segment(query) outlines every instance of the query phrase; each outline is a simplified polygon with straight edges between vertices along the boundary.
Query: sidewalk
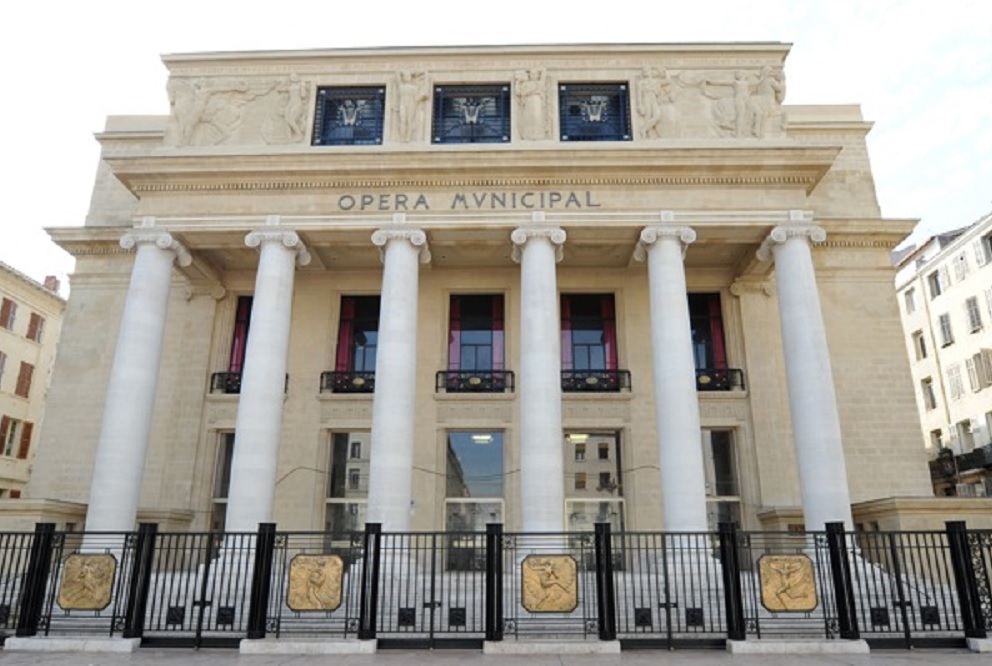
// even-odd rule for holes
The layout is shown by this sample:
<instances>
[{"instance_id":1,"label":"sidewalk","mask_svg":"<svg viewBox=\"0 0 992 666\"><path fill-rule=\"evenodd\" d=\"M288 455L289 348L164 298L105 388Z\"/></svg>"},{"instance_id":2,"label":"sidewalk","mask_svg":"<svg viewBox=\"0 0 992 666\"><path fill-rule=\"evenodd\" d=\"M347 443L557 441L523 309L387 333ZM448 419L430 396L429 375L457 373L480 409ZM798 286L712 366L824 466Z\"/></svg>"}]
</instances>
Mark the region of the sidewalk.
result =
<instances>
[{"instance_id":1,"label":"sidewalk","mask_svg":"<svg viewBox=\"0 0 992 666\"><path fill-rule=\"evenodd\" d=\"M222 650L158 649L144 648L132 654L32 653L0 653L0 664L12 666L40 665L51 666L113 666L125 664L240 666L353 666L366 665L465 666L474 665L497 666L591 666L621 664L628 666L664 666L670 664L741 666L823 666L918 665L938 663L943 666L992 664L992 655L971 653L965 650L928 649L924 650L894 650L876 651L870 655L775 655L735 656L719 650L694 650L666 651L648 650L630 651L615 655L556 656L552 655L517 656L485 655L476 651L448 650L386 650L370 655L272 656L243 656L233 649Z\"/></svg>"}]
</instances>

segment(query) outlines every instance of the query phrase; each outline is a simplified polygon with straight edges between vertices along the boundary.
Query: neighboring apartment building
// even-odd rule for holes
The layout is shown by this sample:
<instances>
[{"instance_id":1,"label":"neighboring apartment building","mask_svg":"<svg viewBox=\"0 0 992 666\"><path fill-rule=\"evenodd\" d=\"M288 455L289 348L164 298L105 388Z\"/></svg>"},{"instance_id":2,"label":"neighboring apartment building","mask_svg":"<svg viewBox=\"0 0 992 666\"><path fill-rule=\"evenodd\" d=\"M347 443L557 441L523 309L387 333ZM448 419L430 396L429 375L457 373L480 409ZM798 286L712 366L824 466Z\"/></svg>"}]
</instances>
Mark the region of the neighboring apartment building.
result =
<instances>
[{"instance_id":1,"label":"neighboring apartment building","mask_svg":"<svg viewBox=\"0 0 992 666\"><path fill-rule=\"evenodd\" d=\"M40 433L39 427L43 419L49 378L57 347L66 301L58 295L59 284L56 278L48 277L42 285L7 264L0 262L0 498L20 498L27 484Z\"/></svg>"},{"instance_id":2,"label":"neighboring apartment building","mask_svg":"<svg viewBox=\"0 0 992 666\"><path fill-rule=\"evenodd\" d=\"M922 428L923 442L931 457L931 471L935 492L941 495L992 496L992 328L992 213L967 227L936 236L898 255L896 284Z\"/></svg>"},{"instance_id":3,"label":"neighboring apartment building","mask_svg":"<svg viewBox=\"0 0 992 666\"><path fill-rule=\"evenodd\" d=\"M852 525L865 504L892 497L929 498L931 491L906 358L892 343L901 333L889 253L913 221L881 217L865 143L871 127L855 105L783 106L786 43L408 48L166 55L171 106L161 117L111 117L100 135L102 158L85 227L52 230L53 239L77 258L63 344L52 383L51 407L29 493L44 520L48 502L58 502L62 521L98 530L130 530L137 517L173 529L252 529L270 519L286 529L343 531L376 521L386 529L476 529L497 520L512 530L588 529L603 519L628 530L706 530L719 520L777 529L840 520Z\"/></svg>"}]
</instances>

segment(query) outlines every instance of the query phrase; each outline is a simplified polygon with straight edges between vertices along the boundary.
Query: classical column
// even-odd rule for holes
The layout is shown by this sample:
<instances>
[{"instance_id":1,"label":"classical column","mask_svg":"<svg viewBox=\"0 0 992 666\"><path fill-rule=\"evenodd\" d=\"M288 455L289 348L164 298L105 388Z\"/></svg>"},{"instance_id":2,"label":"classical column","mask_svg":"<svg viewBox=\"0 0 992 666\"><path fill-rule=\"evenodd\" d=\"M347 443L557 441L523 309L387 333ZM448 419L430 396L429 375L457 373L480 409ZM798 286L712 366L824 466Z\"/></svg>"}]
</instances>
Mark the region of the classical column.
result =
<instances>
[{"instance_id":1,"label":"classical column","mask_svg":"<svg viewBox=\"0 0 992 666\"><path fill-rule=\"evenodd\" d=\"M806 527L810 530L823 530L828 522L843 521L849 530L853 528L843 446L829 354L809 242L822 242L827 236L822 228L807 223L776 227L758 250L758 258L764 261L774 259L777 291L790 406Z\"/></svg>"},{"instance_id":2,"label":"classical column","mask_svg":"<svg viewBox=\"0 0 992 666\"><path fill-rule=\"evenodd\" d=\"M426 263L431 260L425 233L421 229L401 228L383 228L372 233L372 242L379 247L384 262L376 358L376 376L372 418L369 488L367 522L381 523L384 531L405 531L410 529L412 502L412 473L415 437L415 412L419 262Z\"/></svg>"},{"instance_id":3,"label":"classical column","mask_svg":"<svg viewBox=\"0 0 992 666\"><path fill-rule=\"evenodd\" d=\"M520 472L522 528L524 532L560 531L565 530L563 433L562 428L560 325L558 295L556 281L556 264L562 257L562 245L566 239L566 232L560 228L522 227L512 231L513 259L521 264L521 290L519 394L520 414Z\"/></svg>"},{"instance_id":4,"label":"classical column","mask_svg":"<svg viewBox=\"0 0 992 666\"><path fill-rule=\"evenodd\" d=\"M225 528L230 532L255 532L259 523L271 521L286 380L295 268L295 264L306 265L311 260L308 251L294 231L280 227L278 216L270 216L265 226L248 234L245 240L247 246L260 249L251 316L239 397Z\"/></svg>"},{"instance_id":5,"label":"classical column","mask_svg":"<svg viewBox=\"0 0 992 666\"><path fill-rule=\"evenodd\" d=\"M132 531L135 525L156 393L173 264L177 259L181 266L189 265L192 259L186 249L164 230L154 228L154 220L146 217L141 226L125 234L119 243L126 249L137 247L108 385L101 431L99 436L86 520L86 531Z\"/></svg>"},{"instance_id":6,"label":"classical column","mask_svg":"<svg viewBox=\"0 0 992 666\"><path fill-rule=\"evenodd\" d=\"M699 410L683 255L686 246L695 240L696 234L691 228L679 226L651 226L642 230L634 258L648 263L656 426L665 531L707 531L706 493Z\"/></svg>"}]
</instances>

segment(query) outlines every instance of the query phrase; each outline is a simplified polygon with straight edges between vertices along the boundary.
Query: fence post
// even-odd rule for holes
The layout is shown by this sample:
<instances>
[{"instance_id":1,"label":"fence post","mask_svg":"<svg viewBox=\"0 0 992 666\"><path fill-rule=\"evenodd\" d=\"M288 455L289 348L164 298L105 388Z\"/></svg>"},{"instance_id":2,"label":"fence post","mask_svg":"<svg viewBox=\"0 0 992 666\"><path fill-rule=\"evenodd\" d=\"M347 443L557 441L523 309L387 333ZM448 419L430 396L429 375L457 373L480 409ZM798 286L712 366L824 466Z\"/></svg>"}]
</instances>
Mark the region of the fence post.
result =
<instances>
[{"instance_id":1,"label":"fence post","mask_svg":"<svg viewBox=\"0 0 992 666\"><path fill-rule=\"evenodd\" d=\"M250 594L250 601L246 635L248 639L261 639L266 637L266 622L271 586L271 577L274 555L276 528L275 523L259 523L254 552L253 573Z\"/></svg>"},{"instance_id":2,"label":"fence post","mask_svg":"<svg viewBox=\"0 0 992 666\"><path fill-rule=\"evenodd\" d=\"M30 551L28 565L19 602L19 615L15 635L19 637L36 636L41 613L44 605L44 600L50 569L55 528L54 523L37 523Z\"/></svg>"},{"instance_id":3,"label":"fence post","mask_svg":"<svg viewBox=\"0 0 992 666\"><path fill-rule=\"evenodd\" d=\"M614 588L614 573L613 569L611 527L609 523L595 523L594 548L596 564L596 580L599 636L600 640L609 641L616 640L616 608Z\"/></svg>"},{"instance_id":4,"label":"fence post","mask_svg":"<svg viewBox=\"0 0 992 666\"><path fill-rule=\"evenodd\" d=\"M381 532L381 523L366 523L363 547L363 560L358 639L371 640L376 638L376 618L377 614L380 560Z\"/></svg>"},{"instance_id":5,"label":"fence post","mask_svg":"<svg viewBox=\"0 0 992 666\"><path fill-rule=\"evenodd\" d=\"M843 522L830 522L825 525L832 580L837 608L840 633L842 639L856 640L860 638L852 579L846 541L845 527Z\"/></svg>"},{"instance_id":6,"label":"fence post","mask_svg":"<svg viewBox=\"0 0 992 666\"><path fill-rule=\"evenodd\" d=\"M741 575L738 532L736 524L731 522L723 522L718 524L718 533L724 592L724 598L728 640L742 641L746 639L746 635L741 582Z\"/></svg>"},{"instance_id":7,"label":"fence post","mask_svg":"<svg viewBox=\"0 0 992 666\"><path fill-rule=\"evenodd\" d=\"M148 595L150 587L158 525L154 523L141 523L136 537L136 542L133 555L125 608L123 638L141 638L143 634Z\"/></svg>"},{"instance_id":8,"label":"fence post","mask_svg":"<svg viewBox=\"0 0 992 666\"><path fill-rule=\"evenodd\" d=\"M485 628L486 641L503 641L503 583L502 523L487 523L486 528Z\"/></svg>"},{"instance_id":9,"label":"fence post","mask_svg":"<svg viewBox=\"0 0 992 666\"><path fill-rule=\"evenodd\" d=\"M987 633L985 629L977 580L968 542L966 522L962 521L947 521L945 525L962 620L966 638L987 638Z\"/></svg>"}]
</instances>

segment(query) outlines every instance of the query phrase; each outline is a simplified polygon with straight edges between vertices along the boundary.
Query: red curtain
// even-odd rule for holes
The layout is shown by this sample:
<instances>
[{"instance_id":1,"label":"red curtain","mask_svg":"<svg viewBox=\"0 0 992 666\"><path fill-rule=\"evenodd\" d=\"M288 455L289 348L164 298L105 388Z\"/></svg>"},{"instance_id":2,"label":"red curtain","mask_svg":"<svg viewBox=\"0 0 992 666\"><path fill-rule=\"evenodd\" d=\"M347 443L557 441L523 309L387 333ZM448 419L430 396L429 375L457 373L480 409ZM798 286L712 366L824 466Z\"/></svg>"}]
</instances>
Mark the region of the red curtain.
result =
<instances>
[{"instance_id":1,"label":"red curtain","mask_svg":"<svg viewBox=\"0 0 992 666\"><path fill-rule=\"evenodd\" d=\"M453 295L450 298L449 323L449 338L448 361L448 370L457 372L460 368L460 353L461 311L461 300L459 296Z\"/></svg>"},{"instance_id":2,"label":"red curtain","mask_svg":"<svg viewBox=\"0 0 992 666\"><path fill-rule=\"evenodd\" d=\"M562 365L563 370L573 370L573 354L571 334L571 304L569 295L562 295L560 300L561 308L561 343Z\"/></svg>"},{"instance_id":3,"label":"red curtain","mask_svg":"<svg viewBox=\"0 0 992 666\"><path fill-rule=\"evenodd\" d=\"M603 294L601 297L601 313L603 321L603 330L604 352L606 366L606 370L618 370L618 359L616 333L615 306L613 294Z\"/></svg>"},{"instance_id":4,"label":"red curtain","mask_svg":"<svg viewBox=\"0 0 992 666\"><path fill-rule=\"evenodd\" d=\"M237 305L235 326L232 338L231 352L228 371L233 372L241 372L243 368L253 300L253 296L239 296Z\"/></svg>"},{"instance_id":5,"label":"red curtain","mask_svg":"<svg viewBox=\"0 0 992 666\"><path fill-rule=\"evenodd\" d=\"M500 371L504 369L504 309L503 294L492 295L492 315L493 319L492 326L492 369Z\"/></svg>"},{"instance_id":6,"label":"red curtain","mask_svg":"<svg viewBox=\"0 0 992 666\"><path fill-rule=\"evenodd\" d=\"M339 317L338 342L335 369L338 373L353 370L353 352L354 325L356 302L355 297L341 296L341 309Z\"/></svg>"},{"instance_id":7,"label":"red curtain","mask_svg":"<svg viewBox=\"0 0 992 666\"><path fill-rule=\"evenodd\" d=\"M722 314L720 294L716 293L708 296L710 332L713 354L713 360L715 369L727 369L727 361L722 320Z\"/></svg>"}]
</instances>

